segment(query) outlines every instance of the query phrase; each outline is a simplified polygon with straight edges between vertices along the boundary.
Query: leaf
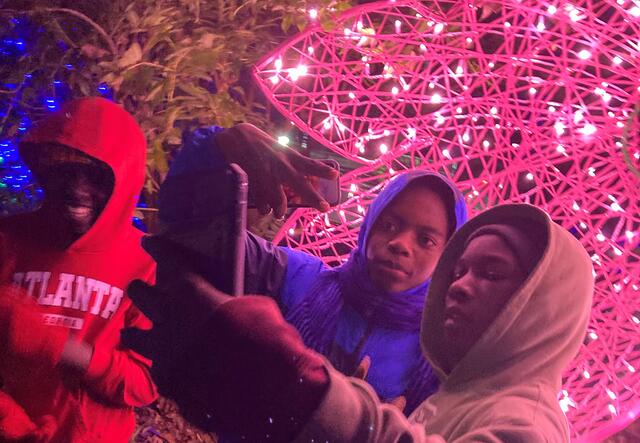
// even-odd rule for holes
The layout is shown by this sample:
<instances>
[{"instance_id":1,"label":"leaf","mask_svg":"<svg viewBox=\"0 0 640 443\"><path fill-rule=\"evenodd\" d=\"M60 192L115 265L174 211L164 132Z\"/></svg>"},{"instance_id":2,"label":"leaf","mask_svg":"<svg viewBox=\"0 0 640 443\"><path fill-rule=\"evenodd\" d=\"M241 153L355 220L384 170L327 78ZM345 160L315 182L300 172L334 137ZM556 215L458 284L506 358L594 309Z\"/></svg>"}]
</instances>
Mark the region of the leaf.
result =
<instances>
[{"instance_id":1,"label":"leaf","mask_svg":"<svg viewBox=\"0 0 640 443\"><path fill-rule=\"evenodd\" d=\"M151 147L152 151L151 156L153 160L153 169L157 171L162 177L168 170L168 164L166 154L162 148L162 140L159 136L151 142Z\"/></svg>"},{"instance_id":2,"label":"leaf","mask_svg":"<svg viewBox=\"0 0 640 443\"><path fill-rule=\"evenodd\" d=\"M293 18L292 15L288 14L283 17L281 24L281 28L285 33L288 32L288 31L291 26L293 22Z\"/></svg>"},{"instance_id":3,"label":"leaf","mask_svg":"<svg viewBox=\"0 0 640 443\"><path fill-rule=\"evenodd\" d=\"M138 15L132 7L131 7L127 9L126 15L129 22L133 28L137 28L140 21L140 19ZM133 6L133 4L130 5Z\"/></svg>"},{"instance_id":4,"label":"leaf","mask_svg":"<svg viewBox=\"0 0 640 443\"><path fill-rule=\"evenodd\" d=\"M204 48L209 49L213 47L214 40L215 40L219 37L215 34L211 33L206 33L201 36L199 42L198 40L198 45L200 48Z\"/></svg>"},{"instance_id":5,"label":"leaf","mask_svg":"<svg viewBox=\"0 0 640 443\"><path fill-rule=\"evenodd\" d=\"M142 50L140 46L137 42L131 43L131 45L118 61L118 67L122 68L130 66L140 61L142 57Z\"/></svg>"}]
</instances>

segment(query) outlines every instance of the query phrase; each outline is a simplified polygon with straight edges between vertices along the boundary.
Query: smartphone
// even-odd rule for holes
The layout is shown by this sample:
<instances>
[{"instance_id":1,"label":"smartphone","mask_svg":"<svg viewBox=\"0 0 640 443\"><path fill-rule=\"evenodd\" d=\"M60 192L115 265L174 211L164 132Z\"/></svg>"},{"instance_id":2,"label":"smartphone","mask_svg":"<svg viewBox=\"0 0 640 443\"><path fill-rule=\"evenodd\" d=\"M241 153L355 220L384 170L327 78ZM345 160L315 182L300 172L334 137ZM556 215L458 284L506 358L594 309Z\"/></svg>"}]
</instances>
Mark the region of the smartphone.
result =
<instances>
[{"instance_id":1,"label":"smartphone","mask_svg":"<svg viewBox=\"0 0 640 443\"><path fill-rule=\"evenodd\" d=\"M339 204L341 196L340 191L340 181L339 174L333 179L327 179L314 176L306 176L305 178L322 197L328 202L330 206L335 206ZM302 197L287 185L282 185L287 199L287 205L289 208L308 207L310 205L303 201ZM329 158L328 160L322 160L322 162L328 165L340 173L340 166L338 162ZM254 208L255 204L250 198L248 206Z\"/></svg>"},{"instance_id":2,"label":"smartphone","mask_svg":"<svg viewBox=\"0 0 640 443\"><path fill-rule=\"evenodd\" d=\"M169 174L161 186L159 193L159 208L160 230L157 235L164 237L179 247L189 258L189 267L204 277L218 289L228 294L235 295L243 295L247 197L248 182L246 174L237 164L231 164L223 169L212 171L207 170L183 171L179 174ZM161 260L157 265L156 279L159 284L172 277Z\"/></svg>"}]
</instances>

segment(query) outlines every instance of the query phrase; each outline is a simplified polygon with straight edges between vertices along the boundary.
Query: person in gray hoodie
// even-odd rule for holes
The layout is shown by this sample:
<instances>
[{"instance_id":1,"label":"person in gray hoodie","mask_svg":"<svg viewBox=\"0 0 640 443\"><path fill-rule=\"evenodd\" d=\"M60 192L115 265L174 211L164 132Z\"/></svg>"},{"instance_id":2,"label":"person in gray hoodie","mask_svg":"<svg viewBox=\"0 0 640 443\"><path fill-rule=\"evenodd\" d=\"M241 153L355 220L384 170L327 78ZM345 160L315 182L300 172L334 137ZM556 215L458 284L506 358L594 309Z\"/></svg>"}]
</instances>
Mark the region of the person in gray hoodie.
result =
<instances>
[{"instance_id":1,"label":"person in gray hoodie","mask_svg":"<svg viewBox=\"0 0 640 443\"><path fill-rule=\"evenodd\" d=\"M191 401L207 406L213 428L235 431L249 441L412 442L532 442L564 443L569 441L568 424L557 400L563 370L575 356L583 340L589 318L594 284L591 260L579 241L541 210L528 204L499 205L470 220L451 238L435 270L426 301L421 330L421 344L425 356L443 382L438 392L422 403L407 420L396 407L380 402L374 390L364 381L342 375L320 356L305 347L296 331L283 320L274 303L267 298L248 296L234 299L216 290L187 269L178 270L184 277L181 285L158 289L139 283L130 288L131 297L145 313L162 318L151 332L136 331L125 340L139 352L154 355L154 369L165 373L159 381L160 389L168 373L190 372L189 380L183 381L178 403L188 409ZM199 324L199 328L181 328L177 316L160 314L179 299L182 304L191 299L193 311L184 315L184 324ZM180 263L178 252L157 241L147 245L153 257ZM185 350L176 366L173 350L179 347Z\"/></svg>"}]
</instances>

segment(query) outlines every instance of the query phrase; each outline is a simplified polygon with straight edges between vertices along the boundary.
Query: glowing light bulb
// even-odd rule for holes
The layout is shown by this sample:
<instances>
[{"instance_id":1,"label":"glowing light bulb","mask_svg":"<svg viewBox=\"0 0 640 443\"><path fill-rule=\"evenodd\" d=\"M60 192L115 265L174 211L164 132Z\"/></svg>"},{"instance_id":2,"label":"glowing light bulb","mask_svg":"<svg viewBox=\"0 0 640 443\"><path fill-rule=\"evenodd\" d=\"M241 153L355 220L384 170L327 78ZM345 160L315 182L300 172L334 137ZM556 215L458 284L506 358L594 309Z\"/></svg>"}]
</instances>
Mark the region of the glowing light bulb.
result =
<instances>
[{"instance_id":1,"label":"glowing light bulb","mask_svg":"<svg viewBox=\"0 0 640 443\"><path fill-rule=\"evenodd\" d=\"M618 56L614 56L613 60L612 60L615 65L619 65L621 64L623 60Z\"/></svg>"},{"instance_id":2,"label":"glowing light bulb","mask_svg":"<svg viewBox=\"0 0 640 443\"><path fill-rule=\"evenodd\" d=\"M470 138L469 133L467 132L465 132L462 137L463 142L469 142Z\"/></svg>"},{"instance_id":3,"label":"glowing light bulb","mask_svg":"<svg viewBox=\"0 0 640 443\"><path fill-rule=\"evenodd\" d=\"M271 83L275 85L276 84L279 82L279 78L278 75L274 75L270 77L270 79Z\"/></svg>"},{"instance_id":4,"label":"glowing light bulb","mask_svg":"<svg viewBox=\"0 0 640 443\"><path fill-rule=\"evenodd\" d=\"M586 136L589 136L594 134L598 131L597 130L596 126L590 123L586 123L584 127L579 130L579 132Z\"/></svg>"},{"instance_id":5,"label":"glowing light bulb","mask_svg":"<svg viewBox=\"0 0 640 443\"><path fill-rule=\"evenodd\" d=\"M630 8L628 12L633 16L636 17L640 17L640 7L638 6L632 6L634 7Z\"/></svg>"},{"instance_id":6,"label":"glowing light bulb","mask_svg":"<svg viewBox=\"0 0 640 443\"><path fill-rule=\"evenodd\" d=\"M586 60L590 58L592 54L591 53L591 52L585 49L583 49L579 51L577 55L581 60Z\"/></svg>"},{"instance_id":7,"label":"glowing light bulb","mask_svg":"<svg viewBox=\"0 0 640 443\"><path fill-rule=\"evenodd\" d=\"M420 44L419 47L422 52L426 52L427 48L425 44Z\"/></svg>"},{"instance_id":8,"label":"glowing light bulb","mask_svg":"<svg viewBox=\"0 0 640 443\"><path fill-rule=\"evenodd\" d=\"M460 65L456 68L455 73L458 75L462 75L464 73L464 69L463 69L462 65Z\"/></svg>"},{"instance_id":9,"label":"glowing light bulb","mask_svg":"<svg viewBox=\"0 0 640 443\"><path fill-rule=\"evenodd\" d=\"M286 135L280 135L282 136L278 136L277 139L278 143L284 146L288 146L288 145L290 142L290 140L288 136Z\"/></svg>"},{"instance_id":10,"label":"glowing light bulb","mask_svg":"<svg viewBox=\"0 0 640 443\"><path fill-rule=\"evenodd\" d=\"M289 235L292 236L294 235L295 231L293 228L290 228L288 231Z\"/></svg>"},{"instance_id":11,"label":"glowing light bulb","mask_svg":"<svg viewBox=\"0 0 640 443\"><path fill-rule=\"evenodd\" d=\"M356 96L353 92L349 92L348 95L349 98L351 99L355 99L356 97Z\"/></svg>"},{"instance_id":12,"label":"glowing light bulb","mask_svg":"<svg viewBox=\"0 0 640 443\"><path fill-rule=\"evenodd\" d=\"M443 149L442 152L443 156L448 159L451 159L450 151L447 149Z\"/></svg>"},{"instance_id":13,"label":"glowing light bulb","mask_svg":"<svg viewBox=\"0 0 640 443\"><path fill-rule=\"evenodd\" d=\"M440 94L436 93L437 94L433 94L430 99L430 102L434 104L438 104L442 103L442 97Z\"/></svg>"},{"instance_id":14,"label":"glowing light bulb","mask_svg":"<svg viewBox=\"0 0 640 443\"><path fill-rule=\"evenodd\" d=\"M589 379L590 379L591 375L590 374L587 370L584 370L583 373L584 378Z\"/></svg>"},{"instance_id":15,"label":"glowing light bulb","mask_svg":"<svg viewBox=\"0 0 640 443\"><path fill-rule=\"evenodd\" d=\"M497 107L493 106L492 108L491 106L490 113L494 115L495 115L499 112L498 111Z\"/></svg>"},{"instance_id":16,"label":"glowing light bulb","mask_svg":"<svg viewBox=\"0 0 640 443\"><path fill-rule=\"evenodd\" d=\"M296 81L302 76L303 76L307 74L307 67L304 65L300 65L295 68L293 68L289 69L289 75L292 81Z\"/></svg>"},{"instance_id":17,"label":"glowing light bulb","mask_svg":"<svg viewBox=\"0 0 640 443\"><path fill-rule=\"evenodd\" d=\"M318 11L315 9L311 9L307 12L309 13L309 17L313 20L315 20L318 16Z\"/></svg>"},{"instance_id":18,"label":"glowing light bulb","mask_svg":"<svg viewBox=\"0 0 640 443\"><path fill-rule=\"evenodd\" d=\"M487 140L483 140L482 144L485 149L489 148L490 144L491 143Z\"/></svg>"},{"instance_id":19,"label":"glowing light bulb","mask_svg":"<svg viewBox=\"0 0 640 443\"><path fill-rule=\"evenodd\" d=\"M350 186L350 191L355 193L356 191L357 193L357 185L353 183Z\"/></svg>"},{"instance_id":20,"label":"glowing light bulb","mask_svg":"<svg viewBox=\"0 0 640 443\"><path fill-rule=\"evenodd\" d=\"M310 55L314 53L314 48L312 46L308 46L307 51L309 55L310 53Z\"/></svg>"},{"instance_id":21,"label":"glowing light bulb","mask_svg":"<svg viewBox=\"0 0 640 443\"><path fill-rule=\"evenodd\" d=\"M556 150L558 152L562 154L564 154L566 151L565 147L561 145L557 145Z\"/></svg>"},{"instance_id":22,"label":"glowing light bulb","mask_svg":"<svg viewBox=\"0 0 640 443\"><path fill-rule=\"evenodd\" d=\"M563 123L559 121L558 121L554 124L554 128L557 135L563 135L565 131L565 127Z\"/></svg>"},{"instance_id":23,"label":"glowing light bulb","mask_svg":"<svg viewBox=\"0 0 640 443\"><path fill-rule=\"evenodd\" d=\"M437 34L441 33L444 29L444 24L441 23L437 23L434 28L434 32Z\"/></svg>"},{"instance_id":24,"label":"glowing light bulb","mask_svg":"<svg viewBox=\"0 0 640 443\"><path fill-rule=\"evenodd\" d=\"M504 27L506 28L510 28L511 27L511 23L507 21L507 22L504 23Z\"/></svg>"},{"instance_id":25,"label":"glowing light bulb","mask_svg":"<svg viewBox=\"0 0 640 443\"><path fill-rule=\"evenodd\" d=\"M551 5L547 8L547 12L552 15L556 13L557 11L557 7L553 5Z\"/></svg>"},{"instance_id":26,"label":"glowing light bulb","mask_svg":"<svg viewBox=\"0 0 640 443\"><path fill-rule=\"evenodd\" d=\"M541 32L545 30L545 24L543 18L541 17L538 22L536 26L537 30Z\"/></svg>"},{"instance_id":27,"label":"glowing light bulb","mask_svg":"<svg viewBox=\"0 0 640 443\"><path fill-rule=\"evenodd\" d=\"M383 143L379 145L379 150L381 154L384 154L388 152L388 146L385 144Z\"/></svg>"},{"instance_id":28,"label":"glowing light bulb","mask_svg":"<svg viewBox=\"0 0 640 443\"><path fill-rule=\"evenodd\" d=\"M526 179L530 181L532 181L534 179L534 175L530 172L526 174Z\"/></svg>"},{"instance_id":29,"label":"glowing light bulb","mask_svg":"<svg viewBox=\"0 0 640 443\"><path fill-rule=\"evenodd\" d=\"M588 333L589 337L593 340L597 340L598 339L598 335L594 332L592 331Z\"/></svg>"},{"instance_id":30,"label":"glowing light bulb","mask_svg":"<svg viewBox=\"0 0 640 443\"><path fill-rule=\"evenodd\" d=\"M617 415L617 411L614 405L610 404L609 403L608 408L611 413L611 414L616 415Z\"/></svg>"},{"instance_id":31,"label":"glowing light bulb","mask_svg":"<svg viewBox=\"0 0 640 443\"><path fill-rule=\"evenodd\" d=\"M529 88L529 92L531 95L535 95L537 91L534 87L530 87L532 88Z\"/></svg>"},{"instance_id":32,"label":"glowing light bulb","mask_svg":"<svg viewBox=\"0 0 640 443\"><path fill-rule=\"evenodd\" d=\"M277 71L281 70L283 65L282 59L279 58L275 60L274 65Z\"/></svg>"},{"instance_id":33,"label":"glowing light bulb","mask_svg":"<svg viewBox=\"0 0 640 443\"><path fill-rule=\"evenodd\" d=\"M392 87L391 91L393 95L397 95L399 92L399 91L398 87L394 86L395 87Z\"/></svg>"},{"instance_id":34,"label":"glowing light bulb","mask_svg":"<svg viewBox=\"0 0 640 443\"><path fill-rule=\"evenodd\" d=\"M401 22L400 20L396 20L394 24L395 26L395 31L396 33L400 33L401 31Z\"/></svg>"}]
</instances>

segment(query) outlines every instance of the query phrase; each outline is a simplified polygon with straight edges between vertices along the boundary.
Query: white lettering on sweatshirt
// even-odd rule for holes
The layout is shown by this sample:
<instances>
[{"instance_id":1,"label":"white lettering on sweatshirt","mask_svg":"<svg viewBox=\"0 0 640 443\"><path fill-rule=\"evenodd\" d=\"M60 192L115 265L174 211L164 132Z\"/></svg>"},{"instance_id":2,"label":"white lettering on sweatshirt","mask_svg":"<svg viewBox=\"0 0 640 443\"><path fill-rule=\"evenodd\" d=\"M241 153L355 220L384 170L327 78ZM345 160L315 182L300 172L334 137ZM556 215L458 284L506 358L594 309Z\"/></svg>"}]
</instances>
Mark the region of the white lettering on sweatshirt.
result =
<instances>
[{"instance_id":1,"label":"white lettering on sweatshirt","mask_svg":"<svg viewBox=\"0 0 640 443\"><path fill-rule=\"evenodd\" d=\"M124 293L122 289L104 282L83 276L65 273L59 273L55 292L48 292L52 272L36 271L14 273L13 279L15 285L25 288L28 296L35 297L40 305L45 306L62 307L83 312L88 312L94 315L98 315L105 319L110 319L118 309L123 299ZM68 318L61 316L51 316L51 324Z\"/></svg>"}]
</instances>

